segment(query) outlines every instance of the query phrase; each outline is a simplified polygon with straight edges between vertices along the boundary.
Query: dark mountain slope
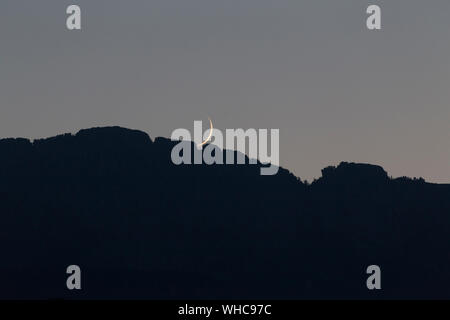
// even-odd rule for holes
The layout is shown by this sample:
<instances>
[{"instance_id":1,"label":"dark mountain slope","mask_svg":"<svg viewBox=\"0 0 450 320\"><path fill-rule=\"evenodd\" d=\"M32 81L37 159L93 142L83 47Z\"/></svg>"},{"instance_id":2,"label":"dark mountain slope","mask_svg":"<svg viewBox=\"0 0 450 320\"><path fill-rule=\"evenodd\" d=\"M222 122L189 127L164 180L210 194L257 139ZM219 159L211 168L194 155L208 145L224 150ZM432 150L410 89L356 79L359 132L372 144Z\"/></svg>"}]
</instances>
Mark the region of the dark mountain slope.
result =
<instances>
[{"instance_id":1,"label":"dark mountain slope","mask_svg":"<svg viewBox=\"0 0 450 320\"><path fill-rule=\"evenodd\" d=\"M325 168L320 179L307 186L282 167L276 176L259 176L259 165L173 165L170 160L171 147L176 143L160 137L152 141L146 133L115 127L91 129L41 140L9 139L0 140L0 227L1 277L0 298L40 297L47 298L350 298L382 297L387 298L450 298L450 186L429 184L419 179L391 179L381 167L364 164L341 163L338 167ZM82 267L83 289L79 292L67 291L65 268L72 263ZM375 292L366 290L366 267L371 264L381 265L383 290Z\"/></svg>"}]
</instances>

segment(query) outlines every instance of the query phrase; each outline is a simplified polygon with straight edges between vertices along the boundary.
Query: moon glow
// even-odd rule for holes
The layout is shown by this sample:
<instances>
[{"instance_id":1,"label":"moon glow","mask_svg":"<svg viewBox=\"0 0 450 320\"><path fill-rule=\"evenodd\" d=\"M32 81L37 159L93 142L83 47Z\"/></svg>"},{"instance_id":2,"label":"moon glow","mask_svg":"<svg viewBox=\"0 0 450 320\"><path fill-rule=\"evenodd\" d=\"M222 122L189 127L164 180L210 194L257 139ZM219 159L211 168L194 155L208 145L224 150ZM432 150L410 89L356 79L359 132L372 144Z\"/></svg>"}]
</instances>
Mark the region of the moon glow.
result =
<instances>
[{"instance_id":1,"label":"moon glow","mask_svg":"<svg viewBox=\"0 0 450 320\"><path fill-rule=\"evenodd\" d=\"M201 143L198 144L198 148L199 147L205 144L209 141L210 141L212 135L213 129L213 127L211 119L208 117L210 124L210 131L209 135L206 140L205 140Z\"/></svg>"}]
</instances>

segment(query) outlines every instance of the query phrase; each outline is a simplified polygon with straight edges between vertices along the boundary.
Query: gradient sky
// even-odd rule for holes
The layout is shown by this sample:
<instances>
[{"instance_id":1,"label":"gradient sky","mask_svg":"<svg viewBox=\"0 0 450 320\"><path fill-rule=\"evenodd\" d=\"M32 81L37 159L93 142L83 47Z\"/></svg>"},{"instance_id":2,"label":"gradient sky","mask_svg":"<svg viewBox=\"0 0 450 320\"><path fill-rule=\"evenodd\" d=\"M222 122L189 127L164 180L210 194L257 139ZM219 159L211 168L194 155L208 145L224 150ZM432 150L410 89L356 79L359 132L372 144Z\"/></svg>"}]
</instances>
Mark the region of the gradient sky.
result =
<instances>
[{"instance_id":1,"label":"gradient sky","mask_svg":"<svg viewBox=\"0 0 450 320\"><path fill-rule=\"evenodd\" d=\"M364 162L382 165L392 176L421 176L432 182L450 182L450 0L397 0L393 1L329 0L151 0L39 1L1 0L0 8L0 137L39 138L96 126L117 125L146 131L151 137L162 136L168 137L175 128L193 129L193 120L204 120L205 127L209 115L217 128L280 128L280 163L303 179L318 177L323 167L345 161ZM369 4L379 4L382 10L382 31L370 31L365 28L366 9ZM82 10L82 31L67 31L65 8L70 4L79 4Z\"/></svg>"}]
</instances>

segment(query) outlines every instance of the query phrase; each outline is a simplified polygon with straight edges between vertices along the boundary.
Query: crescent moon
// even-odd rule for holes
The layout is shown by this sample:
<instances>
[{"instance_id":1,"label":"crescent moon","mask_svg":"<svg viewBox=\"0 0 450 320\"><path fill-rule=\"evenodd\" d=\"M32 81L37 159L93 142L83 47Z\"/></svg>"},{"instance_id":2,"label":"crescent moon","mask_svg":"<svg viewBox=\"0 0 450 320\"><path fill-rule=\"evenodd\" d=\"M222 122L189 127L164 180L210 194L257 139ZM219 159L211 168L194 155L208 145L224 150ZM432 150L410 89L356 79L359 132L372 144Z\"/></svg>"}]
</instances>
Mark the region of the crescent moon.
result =
<instances>
[{"instance_id":1,"label":"crescent moon","mask_svg":"<svg viewBox=\"0 0 450 320\"><path fill-rule=\"evenodd\" d=\"M205 140L201 143L198 144L198 148L199 147L207 143L211 138L213 130L213 127L211 119L208 117L210 124L210 131L209 135L206 140Z\"/></svg>"}]
</instances>

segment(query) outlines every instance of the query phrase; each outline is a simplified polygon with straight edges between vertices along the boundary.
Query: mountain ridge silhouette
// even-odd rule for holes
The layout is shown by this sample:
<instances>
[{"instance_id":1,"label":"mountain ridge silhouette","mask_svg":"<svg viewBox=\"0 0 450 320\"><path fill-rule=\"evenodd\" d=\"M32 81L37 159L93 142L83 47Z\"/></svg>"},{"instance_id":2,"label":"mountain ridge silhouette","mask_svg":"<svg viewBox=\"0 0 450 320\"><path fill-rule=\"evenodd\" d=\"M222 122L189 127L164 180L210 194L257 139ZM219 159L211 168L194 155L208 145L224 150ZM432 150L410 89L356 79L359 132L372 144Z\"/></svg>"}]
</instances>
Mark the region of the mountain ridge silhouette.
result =
<instances>
[{"instance_id":1,"label":"mountain ridge silhouette","mask_svg":"<svg viewBox=\"0 0 450 320\"><path fill-rule=\"evenodd\" d=\"M323 169L322 176L308 184L281 166L277 176L261 176L258 169L263 165L174 165L170 159L171 147L179 142L160 137L153 139L145 132L117 127L98 127L42 139L9 138L0 140L0 248L2 253L0 298L7 298L205 298L450 298L450 240L450 185L426 183L422 178L390 178L383 168L375 165L343 162ZM82 267L84 288L78 293L65 289L65 268L73 263ZM382 291L370 291L365 287L366 267L372 264L380 265L382 272Z\"/></svg>"}]
</instances>

